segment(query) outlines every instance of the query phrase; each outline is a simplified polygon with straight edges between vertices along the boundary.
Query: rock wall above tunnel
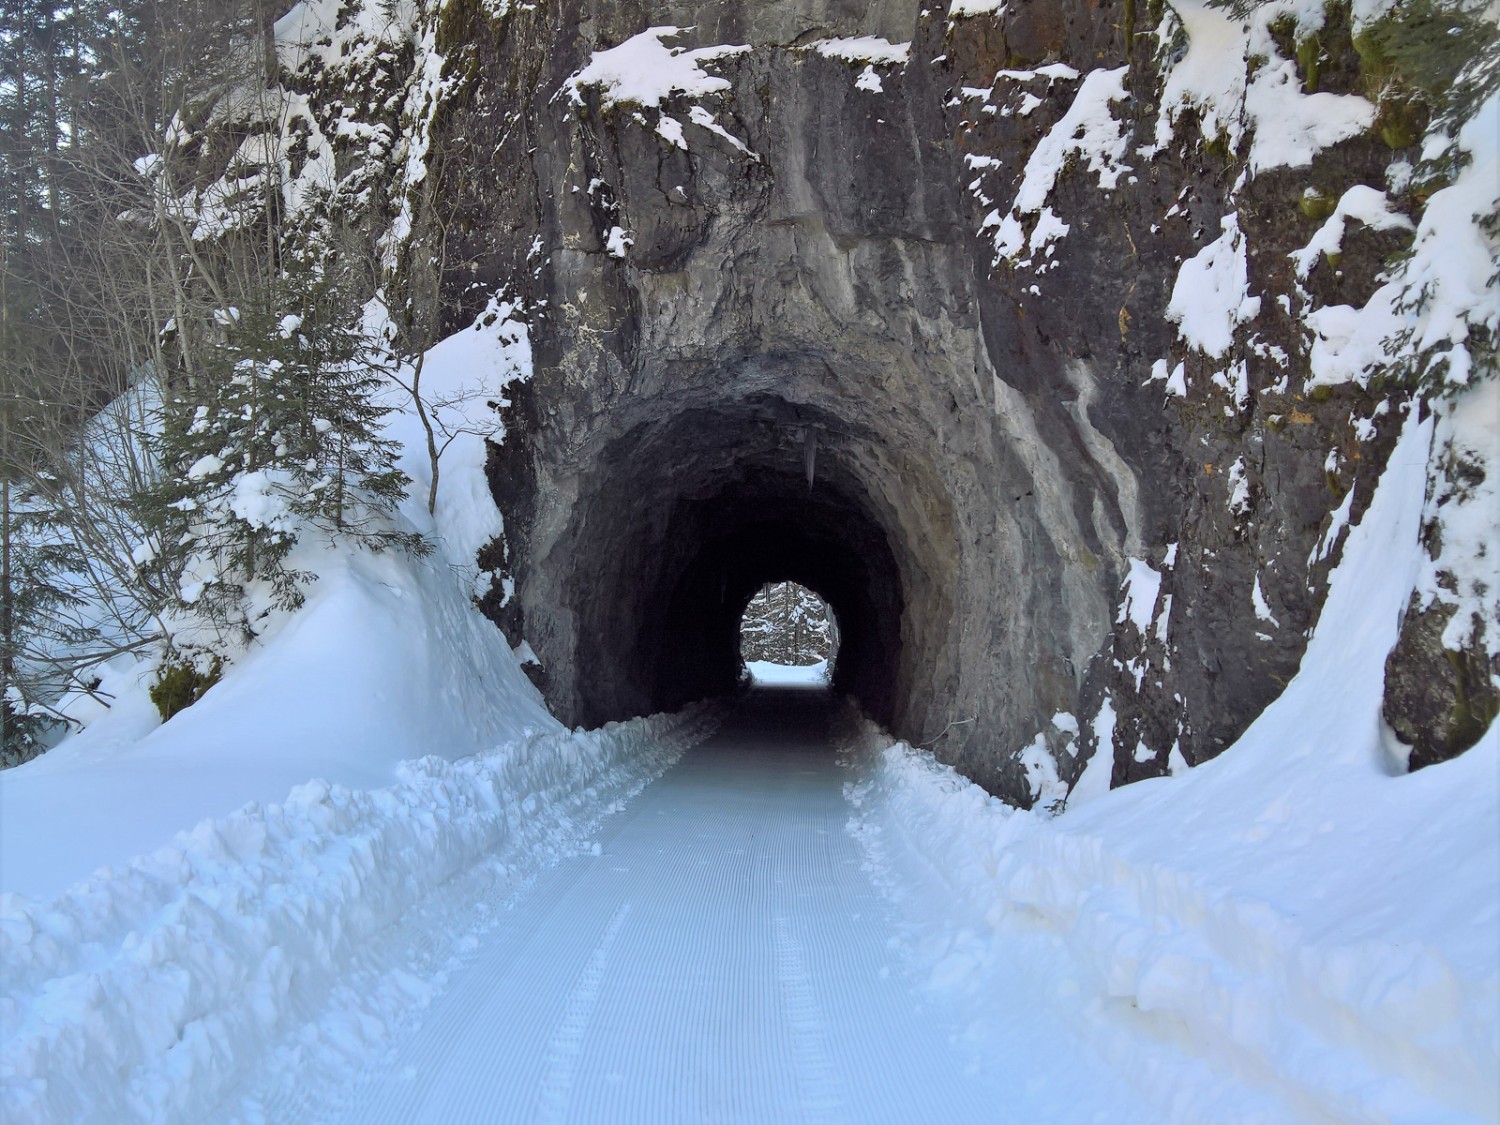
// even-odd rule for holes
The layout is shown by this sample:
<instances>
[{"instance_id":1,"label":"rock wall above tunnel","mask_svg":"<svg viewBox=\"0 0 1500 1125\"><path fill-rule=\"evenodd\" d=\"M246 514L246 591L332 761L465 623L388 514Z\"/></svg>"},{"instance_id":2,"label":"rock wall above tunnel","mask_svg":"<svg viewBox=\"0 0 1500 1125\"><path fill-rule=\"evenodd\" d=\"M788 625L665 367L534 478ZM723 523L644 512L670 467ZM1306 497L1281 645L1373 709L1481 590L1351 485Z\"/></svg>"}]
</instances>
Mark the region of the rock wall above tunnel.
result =
<instances>
[{"instance_id":1,"label":"rock wall above tunnel","mask_svg":"<svg viewBox=\"0 0 1500 1125\"><path fill-rule=\"evenodd\" d=\"M489 473L507 520L504 561L515 595L491 594L486 608L539 655L541 687L564 720L590 723L673 705L732 685L725 638L759 582L792 578L828 597L846 634L840 682L893 729L1020 805L1058 797L1103 739L1118 783L1213 757L1294 675L1347 519L1363 510L1393 433L1389 404L1351 384L1306 394L1308 343L1292 302L1308 290L1325 303L1366 295L1402 232L1350 228L1339 265L1296 276L1289 257L1317 227L1300 200L1383 179L1392 153L1364 131L1323 148L1308 167L1259 170L1187 115L1163 117L1163 67L1177 45L1164 8L1100 2L1010 4L1004 13L950 18L941 4L804 2L771 4L563 3L529 8L450 4L438 37L453 79L435 129L455 210L448 227L451 291L462 319L465 293L518 288L530 312L537 375L515 395ZM1190 345L1168 312L1181 265L1218 240L1240 257L1260 312L1232 323L1218 355ZM654 39L661 49L698 50L700 81L654 102L626 99L606 81L573 81L600 53L667 25L690 30ZM902 54L834 42L867 35L909 45ZM1040 737L1052 764L1025 752Z\"/></svg>"}]
</instances>

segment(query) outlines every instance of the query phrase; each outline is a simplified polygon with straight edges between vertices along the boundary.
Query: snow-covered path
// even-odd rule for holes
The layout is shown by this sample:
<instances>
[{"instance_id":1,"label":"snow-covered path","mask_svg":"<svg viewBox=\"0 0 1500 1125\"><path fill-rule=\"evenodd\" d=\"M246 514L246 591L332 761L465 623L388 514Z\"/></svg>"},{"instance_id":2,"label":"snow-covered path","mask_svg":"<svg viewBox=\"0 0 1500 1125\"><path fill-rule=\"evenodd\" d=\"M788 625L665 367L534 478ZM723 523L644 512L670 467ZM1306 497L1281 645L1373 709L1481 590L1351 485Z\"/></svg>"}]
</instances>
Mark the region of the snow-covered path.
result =
<instances>
[{"instance_id":1,"label":"snow-covered path","mask_svg":"<svg viewBox=\"0 0 1500 1125\"><path fill-rule=\"evenodd\" d=\"M885 900L862 869L863 852L846 831L845 778L823 734L826 716L820 692L760 691L716 737L695 750L603 826L598 853L564 861L533 884L436 999L416 1027L337 1100L347 1122L636 1121L1031 1121L1026 1088L1034 1058L980 1060L953 1039L956 1019L941 1003L914 990L893 941L897 928ZM1085 1069L1068 1095L1074 1121L1137 1119L1135 1097L1112 1076ZM1020 1017L1045 1025L1046 1015L1031 1010ZM1039 1051L1053 1037L1039 1025Z\"/></svg>"}]
</instances>

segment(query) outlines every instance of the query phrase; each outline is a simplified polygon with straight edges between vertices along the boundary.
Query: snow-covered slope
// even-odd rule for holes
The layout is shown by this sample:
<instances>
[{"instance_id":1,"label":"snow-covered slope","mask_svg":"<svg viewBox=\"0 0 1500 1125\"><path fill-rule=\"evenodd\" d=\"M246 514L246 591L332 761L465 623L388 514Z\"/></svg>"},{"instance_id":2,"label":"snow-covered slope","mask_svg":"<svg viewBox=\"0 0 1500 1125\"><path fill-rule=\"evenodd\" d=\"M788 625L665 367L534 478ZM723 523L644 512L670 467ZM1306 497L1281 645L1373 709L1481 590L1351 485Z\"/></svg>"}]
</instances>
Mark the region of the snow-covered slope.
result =
<instances>
[{"instance_id":1,"label":"snow-covered slope","mask_svg":"<svg viewBox=\"0 0 1500 1125\"><path fill-rule=\"evenodd\" d=\"M161 727L145 692L155 668L129 659L107 670L107 689L118 697L110 712L94 706L86 729L25 766L0 772L0 891L47 899L101 867L146 852L204 818L228 815L247 801L272 802L314 776L360 789L390 784L398 762L434 754L455 760L515 738L562 730L522 672L501 632L475 610L470 595L490 577L476 573L474 555L502 526L483 475L488 402L502 397L507 383L530 372L524 329L497 306L430 352L422 375L428 399L449 404L437 416L455 437L441 459L441 486L432 516L425 509L431 471L421 428L411 410L392 412L388 432L404 444L402 467L415 482L399 518L432 538L438 550L424 560L306 543L298 546L297 565L318 575L300 612L275 622L202 700Z\"/></svg>"},{"instance_id":2,"label":"snow-covered slope","mask_svg":"<svg viewBox=\"0 0 1500 1125\"><path fill-rule=\"evenodd\" d=\"M468 909L479 887L500 894L579 846L601 816L660 772L714 724L703 711L569 733L547 711L500 631L476 610L472 597L493 579L475 568L475 552L502 529L483 474L490 403L531 370L525 330L498 304L427 354L422 387L446 448L433 512L426 505L432 470L423 429L395 386L389 426L414 487L398 518L429 536L438 550L425 559L303 542L295 563L317 575L299 612L271 618L263 634L202 699L162 725L146 692L155 670L149 661L124 661L106 670L114 706L42 757L0 774L0 1111L7 1121L203 1121L228 1086L253 1072L270 1045L310 1020L332 1021L314 1034L356 1053L387 1033L386 1021L410 1008L414 979L394 967L412 957L399 921L414 909ZM361 995L354 1014L332 1000L339 987ZM423 949L438 958L443 941L426 934Z\"/></svg>"},{"instance_id":3,"label":"snow-covered slope","mask_svg":"<svg viewBox=\"0 0 1500 1125\"><path fill-rule=\"evenodd\" d=\"M39 759L0 775L0 887L42 900L57 894L97 869L149 850L203 818L229 814L247 801L276 802L312 776L363 789L390 783L397 762L434 753L454 760L526 733L560 731L520 672L501 634L474 611L458 582L441 564L424 564L397 557L342 554L327 558L307 604L267 646L254 650L197 704L160 728L142 685L119 675L136 694L110 715Z\"/></svg>"},{"instance_id":4,"label":"snow-covered slope","mask_svg":"<svg viewBox=\"0 0 1500 1125\"><path fill-rule=\"evenodd\" d=\"M1421 558L1417 537L1432 424L1409 422L1367 514L1351 536L1301 672L1277 702L1223 755L1183 774L1109 791L1055 818L1005 807L924 753L865 736L865 774L850 792L858 808L852 826L868 843L876 867L920 864L948 890L949 904L925 935L935 979L968 994L977 1014L993 1007L1021 949L1034 969L1050 959L1081 1026L1136 1072L1174 1120L1467 1121L1500 1115L1500 736L1495 729L1460 759L1406 775L1388 753L1379 719L1384 665ZM1221 1102L1219 1086L1191 1078L1176 1060L1154 1067L1151 1042L1188 1052L1267 1091L1266 1103Z\"/></svg>"}]
</instances>

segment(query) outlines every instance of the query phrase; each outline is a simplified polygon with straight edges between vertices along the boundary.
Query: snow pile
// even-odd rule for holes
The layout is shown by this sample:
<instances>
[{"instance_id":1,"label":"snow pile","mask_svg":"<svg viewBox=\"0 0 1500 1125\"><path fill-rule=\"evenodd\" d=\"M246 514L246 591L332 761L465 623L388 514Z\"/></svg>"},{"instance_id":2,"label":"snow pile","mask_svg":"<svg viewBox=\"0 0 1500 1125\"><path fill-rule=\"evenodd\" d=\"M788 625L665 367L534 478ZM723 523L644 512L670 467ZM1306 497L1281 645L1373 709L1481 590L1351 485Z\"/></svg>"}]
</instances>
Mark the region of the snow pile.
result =
<instances>
[{"instance_id":1,"label":"snow pile","mask_svg":"<svg viewBox=\"0 0 1500 1125\"><path fill-rule=\"evenodd\" d=\"M921 863L947 885L949 923L927 943L934 977L975 992L976 1009L995 1005L1005 968L1023 948L1061 982L1058 993L1099 1048L1130 1068L1173 1118L1256 1120L1491 1120L1500 1104L1500 853L1493 834L1500 819L1500 731L1458 759L1409 775L1393 775L1378 721L1385 660L1422 561L1417 539L1432 422L1408 425L1362 523L1352 530L1299 676L1231 749L1182 776L1144 782L1103 794L1055 818L1014 811L905 744L871 750L864 779L849 790L857 811L850 826L867 841L876 868ZM1263 1104L1218 1102L1211 1076L1228 1073L1264 1093Z\"/></svg>"},{"instance_id":2,"label":"snow pile","mask_svg":"<svg viewBox=\"0 0 1500 1125\"><path fill-rule=\"evenodd\" d=\"M639 109L654 108L660 112L655 132L674 147L688 150L682 122L664 112L663 103L678 95L694 98L725 93L732 88L728 80L705 71L700 64L749 52L749 45L718 45L694 49L666 46L662 40L684 34L692 29L658 25L636 35L613 48L593 53L589 64L568 79L563 87L575 107L583 104L583 89L590 87L600 89L602 108L634 107L636 122L647 125ZM690 122L720 137L755 162L760 157L718 123L713 114L701 106L689 107ZM624 257L624 243L613 243L610 252L617 257Z\"/></svg>"},{"instance_id":3,"label":"snow pile","mask_svg":"<svg viewBox=\"0 0 1500 1125\"><path fill-rule=\"evenodd\" d=\"M1004 10L1004 0L953 0L949 8L949 16L950 22L962 18L971 18L981 15L1001 15Z\"/></svg>"},{"instance_id":4,"label":"snow pile","mask_svg":"<svg viewBox=\"0 0 1500 1125\"><path fill-rule=\"evenodd\" d=\"M140 680L150 669L122 668L118 673L123 698L110 713L31 763L0 775L0 889L49 898L104 864L116 863L150 849L204 817L225 815L248 800L270 802L313 775L358 788L388 784L399 761L435 752L456 758L494 745L523 731L560 729L517 668L502 633L472 609L467 585L439 564L352 553L326 554L305 606L265 645L251 649L201 701L160 726Z\"/></svg>"},{"instance_id":5,"label":"snow pile","mask_svg":"<svg viewBox=\"0 0 1500 1125\"><path fill-rule=\"evenodd\" d=\"M662 40L683 34L687 29L671 26L656 26L637 34L616 47L592 53L590 64L568 79L564 86L575 105L582 105L584 87L600 88L602 105L606 108L622 105L660 107L662 102L677 94L695 97L728 91L731 87L730 81L702 70L701 63L748 52L749 45L723 45L694 49L666 46Z\"/></svg>"},{"instance_id":6,"label":"snow pile","mask_svg":"<svg viewBox=\"0 0 1500 1125\"><path fill-rule=\"evenodd\" d=\"M910 43L894 43L876 36L816 40L798 50L814 50L822 56L852 63L864 62L880 65L904 65L909 60Z\"/></svg>"},{"instance_id":7,"label":"snow pile","mask_svg":"<svg viewBox=\"0 0 1500 1125\"><path fill-rule=\"evenodd\" d=\"M817 40L797 49L814 51L820 55L853 64L867 63L854 83L857 88L875 93L883 92L883 85L875 67L907 65L910 55L910 43L894 43L877 36Z\"/></svg>"},{"instance_id":8,"label":"snow pile","mask_svg":"<svg viewBox=\"0 0 1500 1125\"><path fill-rule=\"evenodd\" d=\"M1248 270L1245 239L1239 228L1237 214L1230 214L1221 220L1222 235L1181 265L1167 309L1167 317L1178 325L1178 333L1185 342L1214 358L1221 358L1231 348L1236 327L1254 319L1260 311L1261 298L1248 295Z\"/></svg>"},{"instance_id":9,"label":"snow pile","mask_svg":"<svg viewBox=\"0 0 1500 1125\"><path fill-rule=\"evenodd\" d=\"M1147 635L1150 630L1162 583L1162 574L1144 560L1131 557L1127 560L1129 569L1123 584L1122 599L1116 623L1132 622L1142 636Z\"/></svg>"},{"instance_id":10,"label":"snow pile","mask_svg":"<svg viewBox=\"0 0 1500 1125\"><path fill-rule=\"evenodd\" d=\"M365 791L316 780L297 786L281 804L251 805L228 817L209 820L121 870L107 870L45 904L8 894L0 898L0 961L3 965L5 1115L7 1122L76 1120L204 1121L230 1083L252 1072L266 1045L291 1028L291 1012L320 1004L332 981L370 941L450 878L481 862L505 865L516 880L576 849L587 826L673 763L685 747L708 733L713 720L702 710L605 726L602 731L539 733L457 763L431 756L401 765L396 785Z\"/></svg>"},{"instance_id":11,"label":"snow pile","mask_svg":"<svg viewBox=\"0 0 1500 1125\"><path fill-rule=\"evenodd\" d=\"M1149 156L1170 146L1175 126L1188 110L1199 114L1199 133L1206 139L1224 138L1231 150L1238 150L1248 129L1252 138L1248 159L1251 175L1281 167L1305 167L1321 149L1364 132L1373 122L1376 108L1363 97L1325 93L1303 94L1293 62L1281 56L1270 32L1271 23L1290 12L1296 16L1299 29L1313 30L1323 21L1322 1L1262 5L1243 20L1205 0L1174 0L1156 33L1166 50L1183 37L1185 49L1170 67L1161 99L1154 141L1141 155ZM1251 75L1250 59L1261 62Z\"/></svg>"},{"instance_id":12,"label":"snow pile","mask_svg":"<svg viewBox=\"0 0 1500 1125\"><path fill-rule=\"evenodd\" d=\"M1277 58L1256 70L1245 92L1245 117L1255 126L1249 156L1249 168L1253 175L1281 167L1308 167L1317 151L1365 132L1375 118L1375 106L1362 97L1321 92L1306 94L1291 60Z\"/></svg>"}]
</instances>

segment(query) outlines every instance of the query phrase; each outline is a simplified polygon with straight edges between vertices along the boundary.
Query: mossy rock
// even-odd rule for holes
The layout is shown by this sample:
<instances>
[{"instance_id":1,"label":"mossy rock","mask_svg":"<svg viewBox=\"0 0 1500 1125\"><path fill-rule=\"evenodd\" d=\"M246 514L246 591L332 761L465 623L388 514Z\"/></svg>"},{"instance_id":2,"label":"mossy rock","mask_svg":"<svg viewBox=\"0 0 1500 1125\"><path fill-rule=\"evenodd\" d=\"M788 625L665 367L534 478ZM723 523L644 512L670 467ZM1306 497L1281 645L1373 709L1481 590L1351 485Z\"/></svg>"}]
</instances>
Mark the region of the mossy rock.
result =
<instances>
[{"instance_id":1,"label":"mossy rock","mask_svg":"<svg viewBox=\"0 0 1500 1125\"><path fill-rule=\"evenodd\" d=\"M1320 64L1323 57L1323 50L1320 40L1315 34L1300 40L1296 47L1296 61L1301 74L1304 93L1312 93L1317 91L1318 87Z\"/></svg>"},{"instance_id":2,"label":"mossy rock","mask_svg":"<svg viewBox=\"0 0 1500 1125\"><path fill-rule=\"evenodd\" d=\"M1477 743L1500 713L1500 698L1490 682L1488 663L1476 647L1460 651L1448 650L1444 652L1453 674L1454 704L1449 717L1447 740L1452 746L1468 748Z\"/></svg>"},{"instance_id":3,"label":"mossy rock","mask_svg":"<svg viewBox=\"0 0 1500 1125\"><path fill-rule=\"evenodd\" d=\"M1456 757L1476 744L1500 713L1500 689L1496 688L1500 662L1488 656L1482 626L1462 649L1449 649L1443 642L1444 631L1453 618L1457 608L1437 602L1423 609L1415 593L1408 605L1398 642L1387 658L1382 715L1400 740L1412 748L1408 765L1414 770Z\"/></svg>"},{"instance_id":4,"label":"mossy rock","mask_svg":"<svg viewBox=\"0 0 1500 1125\"><path fill-rule=\"evenodd\" d=\"M1332 215L1337 206L1337 197L1313 186L1305 190L1298 203L1299 209L1306 218L1316 222L1322 222Z\"/></svg>"},{"instance_id":5,"label":"mossy rock","mask_svg":"<svg viewBox=\"0 0 1500 1125\"><path fill-rule=\"evenodd\" d=\"M222 676L222 662L216 656L206 672L200 670L194 663L185 660L164 665L160 670L156 681L149 690L149 696L164 722L199 700Z\"/></svg>"},{"instance_id":6,"label":"mossy rock","mask_svg":"<svg viewBox=\"0 0 1500 1125\"><path fill-rule=\"evenodd\" d=\"M1313 93L1326 86L1334 92L1345 92L1357 79L1359 72L1351 45L1351 19L1349 3L1336 1L1325 4L1321 26L1299 37L1297 17L1287 14L1279 17L1270 24L1268 31L1280 55L1294 62L1304 93Z\"/></svg>"},{"instance_id":7,"label":"mossy rock","mask_svg":"<svg viewBox=\"0 0 1500 1125\"><path fill-rule=\"evenodd\" d=\"M1395 98L1387 98L1381 102L1373 127L1376 134L1390 149L1406 149L1419 144L1425 132L1427 114L1419 107L1411 102Z\"/></svg>"},{"instance_id":8,"label":"mossy rock","mask_svg":"<svg viewBox=\"0 0 1500 1125\"><path fill-rule=\"evenodd\" d=\"M1222 131L1211 138L1205 138L1202 143L1205 153L1228 164L1233 156L1228 132Z\"/></svg>"},{"instance_id":9,"label":"mossy rock","mask_svg":"<svg viewBox=\"0 0 1500 1125\"><path fill-rule=\"evenodd\" d=\"M1296 53L1296 17L1288 13L1278 16L1267 26L1267 31L1280 54L1286 58L1294 58Z\"/></svg>"}]
</instances>

